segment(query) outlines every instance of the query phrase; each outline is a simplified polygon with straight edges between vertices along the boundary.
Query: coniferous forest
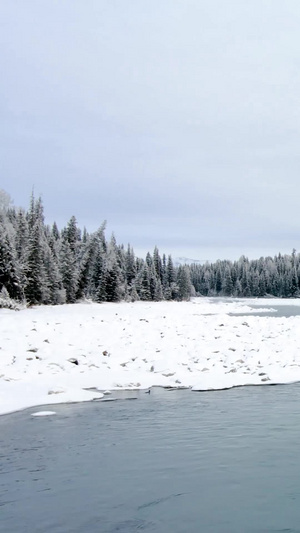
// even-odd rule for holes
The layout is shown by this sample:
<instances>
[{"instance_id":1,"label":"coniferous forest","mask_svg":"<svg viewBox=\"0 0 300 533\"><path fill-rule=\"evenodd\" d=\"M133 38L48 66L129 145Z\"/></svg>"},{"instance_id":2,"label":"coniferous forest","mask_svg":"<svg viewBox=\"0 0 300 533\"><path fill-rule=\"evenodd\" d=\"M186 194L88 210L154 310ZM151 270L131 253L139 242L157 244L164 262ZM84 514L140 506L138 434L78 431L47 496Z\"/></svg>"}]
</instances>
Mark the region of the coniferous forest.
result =
<instances>
[{"instance_id":1,"label":"coniferous forest","mask_svg":"<svg viewBox=\"0 0 300 533\"><path fill-rule=\"evenodd\" d=\"M54 221L52 226L45 224L42 200L31 195L29 210L12 207L5 192L0 190L0 306L10 306L7 302L20 301L29 305L74 303L85 298L98 302L136 301L186 300L192 296L277 297L299 297L300 281L300 256L293 250L292 254L249 260L243 256L237 261L220 260L214 263L183 265L175 266L171 256L160 255L157 247L143 259L136 257L131 246L118 245L113 234L108 241L105 235L105 223L101 224L96 232L90 233L78 227L75 216L71 217L64 228L60 230Z\"/></svg>"},{"instance_id":2,"label":"coniferous forest","mask_svg":"<svg viewBox=\"0 0 300 533\"><path fill-rule=\"evenodd\" d=\"M191 286L189 270L186 266L174 267L171 256L160 256L157 246L152 253L147 253L145 260L136 257L131 246L118 245L114 236L107 240L105 234L105 223L101 224L97 231L89 234L85 229L81 230L77 225L76 219L73 215L64 228L60 231L55 222L50 226L45 224L42 200L31 197L28 211L11 207L8 196L4 191L0 191L0 249L0 288L2 305L9 300L22 301L30 305L39 304L54 304L73 303L84 298L88 298L96 302L108 302L144 300L180 300L189 299L191 292Z\"/></svg>"}]
</instances>

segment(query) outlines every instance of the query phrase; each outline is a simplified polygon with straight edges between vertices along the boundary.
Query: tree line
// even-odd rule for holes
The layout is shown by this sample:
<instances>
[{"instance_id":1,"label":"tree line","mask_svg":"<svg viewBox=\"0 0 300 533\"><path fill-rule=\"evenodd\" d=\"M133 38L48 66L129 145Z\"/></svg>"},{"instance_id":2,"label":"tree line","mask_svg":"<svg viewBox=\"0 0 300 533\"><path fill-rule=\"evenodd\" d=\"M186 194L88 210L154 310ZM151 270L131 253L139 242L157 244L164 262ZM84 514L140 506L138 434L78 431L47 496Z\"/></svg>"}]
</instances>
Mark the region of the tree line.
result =
<instances>
[{"instance_id":1,"label":"tree line","mask_svg":"<svg viewBox=\"0 0 300 533\"><path fill-rule=\"evenodd\" d=\"M205 296L261 297L270 296L283 298L299 297L300 293L300 256L294 249L291 255L281 255L280 253L274 257L262 257L257 260L250 260L243 255L238 261L218 261L212 264L207 263L203 265L196 264L190 265L190 274L191 282L197 294Z\"/></svg>"},{"instance_id":2,"label":"tree line","mask_svg":"<svg viewBox=\"0 0 300 533\"><path fill-rule=\"evenodd\" d=\"M114 236L107 240L105 234L105 223L101 224L97 231L90 233L78 227L75 216L72 216L64 228L59 230L55 221L52 226L45 224L43 206L41 198L35 199L32 194L28 210L12 207L8 194L0 190L0 303L8 299L25 302L30 305L41 304L54 304L73 303L84 298L90 299L96 302L116 302L122 300L132 301L139 300L180 300L189 299L191 292L190 272L187 266L174 267L172 256L161 256L156 246L153 253L148 252L145 259L137 258L131 246L118 245Z\"/></svg>"},{"instance_id":3,"label":"tree line","mask_svg":"<svg viewBox=\"0 0 300 533\"><path fill-rule=\"evenodd\" d=\"M105 235L105 221L94 233L88 233L85 228L81 230L78 226L75 216L71 217L65 227L59 230L55 222L51 225L45 224L43 206L41 198L35 199L32 193L28 210L12 207L9 195L0 189L0 307L9 301L20 301L30 305L39 304L54 304L72 303L85 298L98 302L136 301L187 300L192 296L263 297L267 296L282 297L300 297L300 256L295 250L289 255L278 255L274 257L262 257L257 260L250 260L243 255L238 261L219 260L213 263L182 265L174 265L171 255L160 255L157 247L143 259L136 257L132 246L118 245L113 234L108 241Z\"/></svg>"}]
</instances>

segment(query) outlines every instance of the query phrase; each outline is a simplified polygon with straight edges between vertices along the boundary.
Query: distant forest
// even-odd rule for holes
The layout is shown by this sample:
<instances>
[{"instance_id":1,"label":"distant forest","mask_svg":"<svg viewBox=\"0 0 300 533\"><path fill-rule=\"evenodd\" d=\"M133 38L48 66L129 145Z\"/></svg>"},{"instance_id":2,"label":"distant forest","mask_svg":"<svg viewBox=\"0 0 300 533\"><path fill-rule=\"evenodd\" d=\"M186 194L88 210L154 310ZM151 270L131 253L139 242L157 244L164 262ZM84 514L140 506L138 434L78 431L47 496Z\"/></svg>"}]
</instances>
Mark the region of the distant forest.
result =
<instances>
[{"instance_id":1,"label":"distant forest","mask_svg":"<svg viewBox=\"0 0 300 533\"><path fill-rule=\"evenodd\" d=\"M41 198L35 199L32 194L28 211L11 206L10 198L5 192L0 190L0 307L13 307L11 302L16 301L25 302L30 305L39 304L54 304L72 303L85 298L98 302L136 301L187 300L192 296L211 296L262 297L270 295L276 297L299 297L300 281L300 256L293 250L292 254L249 260L243 256L237 261L220 260L214 263L183 265L175 266L171 256L161 255L157 247L143 259L136 257L132 246L118 245L113 234L108 241L105 235L105 222L92 234L78 228L76 218L72 216L65 227L59 231L55 221L51 227L44 222L43 206Z\"/></svg>"}]
</instances>

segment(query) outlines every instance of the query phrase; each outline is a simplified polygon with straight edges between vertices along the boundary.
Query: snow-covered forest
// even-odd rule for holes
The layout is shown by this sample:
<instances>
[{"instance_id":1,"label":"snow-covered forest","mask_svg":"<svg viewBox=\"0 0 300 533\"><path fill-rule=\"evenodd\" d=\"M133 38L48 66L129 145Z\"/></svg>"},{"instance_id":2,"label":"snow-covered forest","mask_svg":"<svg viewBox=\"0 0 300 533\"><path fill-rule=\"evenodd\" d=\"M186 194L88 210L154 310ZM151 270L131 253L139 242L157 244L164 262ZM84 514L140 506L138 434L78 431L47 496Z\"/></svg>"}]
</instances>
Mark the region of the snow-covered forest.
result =
<instances>
[{"instance_id":1,"label":"snow-covered forest","mask_svg":"<svg viewBox=\"0 0 300 533\"><path fill-rule=\"evenodd\" d=\"M50 226L45 224L42 200L31 197L28 211L13 207L8 194L0 190L0 286L2 306L10 300L18 300L25 301L29 304L54 304L73 303L83 298L88 298L96 302L114 302L122 300L130 301L141 300L180 300L189 299L191 292L189 269L185 266L174 267L171 256L160 256L159 251L155 246L153 253L147 253L145 260L136 257L131 246L118 245L114 236L107 240L105 234L105 222L100 225L97 231L90 234L85 229L81 230L77 225L76 219L73 215L63 229L59 230L55 222Z\"/></svg>"},{"instance_id":2,"label":"snow-covered forest","mask_svg":"<svg viewBox=\"0 0 300 533\"><path fill-rule=\"evenodd\" d=\"M300 256L294 249L291 255L281 255L280 253L274 257L262 257L257 260L250 260L243 256L237 261L218 261L212 264L208 263L203 265L193 264L189 268L191 281L196 293L205 296L259 297L270 296L283 298L298 297L300 293Z\"/></svg>"},{"instance_id":3,"label":"snow-covered forest","mask_svg":"<svg viewBox=\"0 0 300 533\"><path fill-rule=\"evenodd\" d=\"M97 231L90 233L78 227L75 216L71 217L64 228L60 230L54 221L52 226L45 224L42 200L31 195L29 210L14 207L7 192L0 191L0 306L12 305L11 301L22 301L28 304L54 304L73 303L83 298L88 298L96 302L108 302L144 300L154 301L165 300L187 300L192 295L215 296L262 297L269 295L280 297L295 297L299 295L300 279L300 256L294 251L289 255L261 258L257 260L249 260L243 256L237 261L218 261L214 263L183 265L175 267L171 256L161 255L157 247L143 259L136 257L132 247L117 243L113 234L108 241L105 235L105 222L100 225Z\"/></svg>"}]
</instances>

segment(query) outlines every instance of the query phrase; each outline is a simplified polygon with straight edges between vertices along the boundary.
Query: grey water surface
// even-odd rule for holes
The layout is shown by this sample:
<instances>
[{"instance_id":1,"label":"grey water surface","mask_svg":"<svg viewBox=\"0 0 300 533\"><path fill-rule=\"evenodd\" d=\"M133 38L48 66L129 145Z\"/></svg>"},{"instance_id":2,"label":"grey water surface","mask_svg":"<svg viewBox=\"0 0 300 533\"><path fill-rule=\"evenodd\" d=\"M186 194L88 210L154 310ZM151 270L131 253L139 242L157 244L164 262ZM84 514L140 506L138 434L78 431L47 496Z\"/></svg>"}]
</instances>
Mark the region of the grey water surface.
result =
<instances>
[{"instance_id":1,"label":"grey water surface","mask_svg":"<svg viewBox=\"0 0 300 533\"><path fill-rule=\"evenodd\" d=\"M286 317L300 316L300 298L299 301L299 305L292 305L287 303L283 304L276 304L281 299L274 298L272 304L268 303L264 303L263 297L258 303L253 303L253 299L249 305L252 309L252 312L230 312L228 316L252 316L273 317L277 318ZM242 299L228 298L217 298L216 301L223 302L227 303L231 301L236 301L240 302ZM247 300L243 298L243 303L248 306ZM258 311L263 308L266 311Z\"/></svg>"},{"instance_id":2,"label":"grey water surface","mask_svg":"<svg viewBox=\"0 0 300 533\"><path fill-rule=\"evenodd\" d=\"M136 532L175 533L229 533L300 532L300 385L249 387L198 394L189 390L171 391L155 388L148 395L143 392L118 392L119 401L50 406L57 414L50 417L31 417L36 408L0 417L0 531L7 533L93 533L132 533ZM136 397L136 401L127 401L126 397Z\"/></svg>"},{"instance_id":3,"label":"grey water surface","mask_svg":"<svg viewBox=\"0 0 300 533\"><path fill-rule=\"evenodd\" d=\"M255 310L255 311L250 313L245 312L241 313L229 313L230 316L259 316L272 317L276 318L286 317L286 318L300 315L300 306L286 305L271 305L273 306L267 305L252 305L251 303L251 308ZM261 312L256 310L262 308L267 309L267 311L263 311Z\"/></svg>"}]
</instances>

